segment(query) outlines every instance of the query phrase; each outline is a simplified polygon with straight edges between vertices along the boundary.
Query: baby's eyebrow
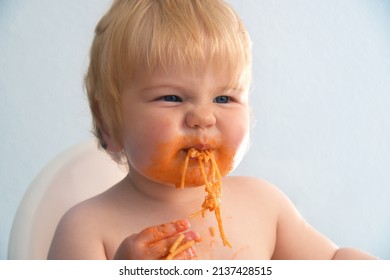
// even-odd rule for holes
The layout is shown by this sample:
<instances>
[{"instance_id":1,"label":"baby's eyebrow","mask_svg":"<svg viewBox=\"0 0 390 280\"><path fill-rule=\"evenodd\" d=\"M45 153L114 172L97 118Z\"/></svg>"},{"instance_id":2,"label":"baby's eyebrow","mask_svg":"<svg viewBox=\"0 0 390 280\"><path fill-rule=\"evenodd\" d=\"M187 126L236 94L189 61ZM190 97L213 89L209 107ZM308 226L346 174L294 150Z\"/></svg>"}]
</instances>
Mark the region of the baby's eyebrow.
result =
<instances>
[{"instance_id":1,"label":"baby's eyebrow","mask_svg":"<svg viewBox=\"0 0 390 280\"><path fill-rule=\"evenodd\" d=\"M161 83L155 83L149 84L139 88L139 93L149 93L151 94L160 91L164 91L164 90L168 91L179 92L192 92L192 88L188 87L188 85L172 82L163 82ZM212 89L210 89L212 93L220 95L226 95L239 96L245 93L246 89L239 86L221 85L220 86L216 86Z\"/></svg>"},{"instance_id":2,"label":"baby's eyebrow","mask_svg":"<svg viewBox=\"0 0 390 280\"><path fill-rule=\"evenodd\" d=\"M232 95L237 95L241 94L246 91L242 88L240 87L220 87L222 88L215 90L218 92L219 92Z\"/></svg>"},{"instance_id":3,"label":"baby's eyebrow","mask_svg":"<svg viewBox=\"0 0 390 280\"><path fill-rule=\"evenodd\" d=\"M163 89L168 89L179 90L183 89L183 87L179 85L173 84L156 84L154 85L149 85L141 88L140 91L144 92L156 90Z\"/></svg>"}]
</instances>

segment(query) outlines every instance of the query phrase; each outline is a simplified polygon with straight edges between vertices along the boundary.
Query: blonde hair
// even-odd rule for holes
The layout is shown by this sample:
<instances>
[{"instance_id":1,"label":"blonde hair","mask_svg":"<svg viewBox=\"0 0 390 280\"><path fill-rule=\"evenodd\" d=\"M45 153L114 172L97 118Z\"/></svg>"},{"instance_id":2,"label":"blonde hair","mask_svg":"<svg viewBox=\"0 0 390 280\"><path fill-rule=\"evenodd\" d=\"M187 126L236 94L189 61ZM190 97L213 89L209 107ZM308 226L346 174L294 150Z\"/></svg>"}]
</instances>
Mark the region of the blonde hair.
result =
<instances>
[{"instance_id":1,"label":"blonde hair","mask_svg":"<svg viewBox=\"0 0 390 280\"><path fill-rule=\"evenodd\" d=\"M241 20L231 7L221 0L115 0L109 10L97 24L90 54L90 65L85 78L85 82L92 114L95 134L104 148L104 141L102 133L104 129L117 143L121 143L121 129L122 125L121 110L121 89L124 83L130 82L137 69L146 69L151 73L157 69L165 69L172 65L177 65L194 70L201 65L209 62L220 63L223 69L230 69L232 73L232 83L239 83L244 86L249 86L251 75L251 44L249 36ZM110 154L114 159L119 160L121 155Z\"/></svg>"}]
</instances>

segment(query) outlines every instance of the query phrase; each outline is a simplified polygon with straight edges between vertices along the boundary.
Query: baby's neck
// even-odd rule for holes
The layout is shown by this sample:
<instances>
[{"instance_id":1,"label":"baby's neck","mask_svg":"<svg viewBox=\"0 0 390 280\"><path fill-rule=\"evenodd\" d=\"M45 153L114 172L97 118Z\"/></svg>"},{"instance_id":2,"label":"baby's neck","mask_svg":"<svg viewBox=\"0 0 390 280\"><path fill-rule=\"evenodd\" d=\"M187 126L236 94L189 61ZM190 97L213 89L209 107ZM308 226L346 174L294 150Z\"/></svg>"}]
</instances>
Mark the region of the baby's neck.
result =
<instances>
[{"instance_id":1,"label":"baby's neck","mask_svg":"<svg viewBox=\"0 0 390 280\"><path fill-rule=\"evenodd\" d=\"M129 173L123 182L128 188L132 188L140 194L144 196L157 201L175 203L181 204L182 203L186 203L203 200L206 193L203 186L199 187L186 187L182 189L176 187L172 185L163 184L153 181L134 173Z\"/></svg>"}]
</instances>

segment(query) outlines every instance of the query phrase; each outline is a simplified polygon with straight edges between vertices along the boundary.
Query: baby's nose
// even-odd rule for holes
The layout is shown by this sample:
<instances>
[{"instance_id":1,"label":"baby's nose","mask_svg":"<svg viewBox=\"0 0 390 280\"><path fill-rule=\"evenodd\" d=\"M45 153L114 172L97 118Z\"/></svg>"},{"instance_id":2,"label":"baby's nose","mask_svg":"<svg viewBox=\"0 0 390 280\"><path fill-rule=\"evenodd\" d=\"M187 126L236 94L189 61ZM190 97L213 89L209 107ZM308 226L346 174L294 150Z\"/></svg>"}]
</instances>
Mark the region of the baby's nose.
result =
<instances>
[{"instance_id":1,"label":"baby's nose","mask_svg":"<svg viewBox=\"0 0 390 280\"><path fill-rule=\"evenodd\" d=\"M187 125L191 128L207 128L215 125L216 121L215 117L214 112L210 106L198 106L193 108L187 113L186 117L186 121Z\"/></svg>"}]
</instances>

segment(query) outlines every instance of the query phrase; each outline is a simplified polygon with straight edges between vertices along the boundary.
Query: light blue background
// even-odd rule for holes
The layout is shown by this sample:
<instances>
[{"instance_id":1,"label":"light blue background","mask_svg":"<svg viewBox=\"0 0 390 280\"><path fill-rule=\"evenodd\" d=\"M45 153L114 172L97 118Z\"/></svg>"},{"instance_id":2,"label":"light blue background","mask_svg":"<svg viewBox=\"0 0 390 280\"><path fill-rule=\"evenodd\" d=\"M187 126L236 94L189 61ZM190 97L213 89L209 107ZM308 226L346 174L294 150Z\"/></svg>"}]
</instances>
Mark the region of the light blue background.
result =
<instances>
[{"instance_id":1,"label":"light blue background","mask_svg":"<svg viewBox=\"0 0 390 280\"><path fill-rule=\"evenodd\" d=\"M257 122L252 132L252 146L250 152L234 173L261 177L275 184L287 194L307 220L339 245L357 247L390 260L390 114L390 0L230 0L247 25L254 43L254 81L251 102ZM0 0L0 239L0 259L6 259L9 234L17 207L30 182L47 162L63 150L90 137L90 117L82 81L88 62L88 54L95 24L109 5L111 1L85 0Z\"/></svg>"}]
</instances>

